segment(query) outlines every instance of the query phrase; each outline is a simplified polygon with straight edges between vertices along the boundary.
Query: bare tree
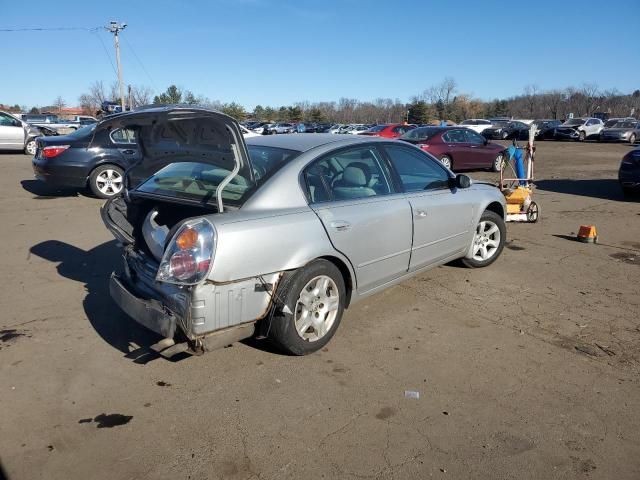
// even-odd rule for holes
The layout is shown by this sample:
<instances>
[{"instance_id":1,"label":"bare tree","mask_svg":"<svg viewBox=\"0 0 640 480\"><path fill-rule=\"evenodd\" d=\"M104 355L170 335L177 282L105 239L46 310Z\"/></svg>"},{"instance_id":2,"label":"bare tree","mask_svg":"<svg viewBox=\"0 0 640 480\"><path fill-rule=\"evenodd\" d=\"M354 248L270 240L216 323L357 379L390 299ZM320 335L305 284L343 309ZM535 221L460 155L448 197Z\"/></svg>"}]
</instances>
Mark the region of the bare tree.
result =
<instances>
[{"instance_id":1,"label":"bare tree","mask_svg":"<svg viewBox=\"0 0 640 480\"><path fill-rule=\"evenodd\" d=\"M150 104L152 101L153 96L153 92L150 87L144 86L131 86L131 92L132 102L134 107L137 107Z\"/></svg>"},{"instance_id":2,"label":"bare tree","mask_svg":"<svg viewBox=\"0 0 640 480\"><path fill-rule=\"evenodd\" d=\"M60 96L59 96L54 100L53 105L59 114L62 113L63 108L67 105L64 99Z\"/></svg>"}]
</instances>

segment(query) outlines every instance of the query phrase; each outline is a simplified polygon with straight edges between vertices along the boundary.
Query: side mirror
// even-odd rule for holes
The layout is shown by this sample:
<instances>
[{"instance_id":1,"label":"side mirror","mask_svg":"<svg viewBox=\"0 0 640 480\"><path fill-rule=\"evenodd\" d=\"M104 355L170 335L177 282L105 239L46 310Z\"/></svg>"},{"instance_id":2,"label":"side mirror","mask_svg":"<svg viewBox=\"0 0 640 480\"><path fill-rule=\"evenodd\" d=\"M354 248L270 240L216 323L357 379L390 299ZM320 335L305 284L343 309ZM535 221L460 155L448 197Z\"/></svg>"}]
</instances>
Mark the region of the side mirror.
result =
<instances>
[{"instance_id":1,"label":"side mirror","mask_svg":"<svg viewBox=\"0 0 640 480\"><path fill-rule=\"evenodd\" d=\"M464 174L457 174L455 178L455 187L462 189L468 188L472 185L472 181L470 177Z\"/></svg>"}]
</instances>

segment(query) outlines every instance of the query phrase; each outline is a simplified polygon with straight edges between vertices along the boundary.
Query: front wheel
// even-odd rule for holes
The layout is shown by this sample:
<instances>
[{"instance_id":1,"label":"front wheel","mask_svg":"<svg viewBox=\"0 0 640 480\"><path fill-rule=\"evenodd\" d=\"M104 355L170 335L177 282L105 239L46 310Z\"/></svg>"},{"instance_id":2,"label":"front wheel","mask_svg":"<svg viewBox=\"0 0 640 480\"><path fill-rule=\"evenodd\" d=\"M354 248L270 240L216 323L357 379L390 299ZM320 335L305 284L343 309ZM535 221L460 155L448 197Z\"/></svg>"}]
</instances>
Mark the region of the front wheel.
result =
<instances>
[{"instance_id":1,"label":"front wheel","mask_svg":"<svg viewBox=\"0 0 640 480\"><path fill-rule=\"evenodd\" d=\"M35 154L37 150L36 140L34 139L30 139L32 140L28 140L26 144L25 143L24 153L28 155L35 155Z\"/></svg>"},{"instance_id":2,"label":"front wheel","mask_svg":"<svg viewBox=\"0 0 640 480\"><path fill-rule=\"evenodd\" d=\"M636 136L635 134L631 134L629 138L629 141L631 145L635 144L636 140Z\"/></svg>"},{"instance_id":3,"label":"front wheel","mask_svg":"<svg viewBox=\"0 0 640 480\"><path fill-rule=\"evenodd\" d=\"M506 227L503 218L495 212L489 210L485 210L480 219L476 227L476 231L474 235L470 256L463 258L461 263L470 268L479 268L488 266L498 258L503 250L506 239Z\"/></svg>"},{"instance_id":4,"label":"front wheel","mask_svg":"<svg viewBox=\"0 0 640 480\"><path fill-rule=\"evenodd\" d=\"M584 142L586 139L586 133L584 131L580 131L579 134L578 140L581 142Z\"/></svg>"},{"instance_id":5,"label":"front wheel","mask_svg":"<svg viewBox=\"0 0 640 480\"><path fill-rule=\"evenodd\" d=\"M501 136L502 139L504 140L508 139L509 135L508 132L503 132Z\"/></svg>"},{"instance_id":6,"label":"front wheel","mask_svg":"<svg viewBox=\"0 0 640 480\"><path fill-rule=\"evenodd\" d=\"M108 199L120 194L122 191L124 184L124 174L122 169L114 165L100 165L92 171L89 178L89 187L92 193L99 198Z\"/></svg>"},{"instance_id":7,"label":"front wheel","mask_svg":"<svg viewBox=\"0 0 640 480\"><path fill-rule=\"evenodd\" d=\"M283 286L276 297L283 303L273 318L269 335L270 339L286 352L295 355L304 355L312 353L324 347L330 340L337 330L344 310L346 295L345 282L339 269L332 263L326 260L315 260L296 272L289 278L285 277L282 281Z\"/></svg>"}]
</instances>

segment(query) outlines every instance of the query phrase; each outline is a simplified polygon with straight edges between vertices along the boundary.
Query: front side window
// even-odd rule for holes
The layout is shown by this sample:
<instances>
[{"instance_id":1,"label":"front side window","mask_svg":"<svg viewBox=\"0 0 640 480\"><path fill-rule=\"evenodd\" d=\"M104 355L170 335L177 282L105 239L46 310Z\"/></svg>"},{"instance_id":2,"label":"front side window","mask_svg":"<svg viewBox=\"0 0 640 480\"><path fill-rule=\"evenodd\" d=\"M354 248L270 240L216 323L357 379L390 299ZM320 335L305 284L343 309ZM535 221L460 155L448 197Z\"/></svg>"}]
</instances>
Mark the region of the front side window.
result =
<instances>
[{"instance_id":1,"label":"front side window","mask_svg":"<svg viewBox=\"0 0 640 480\"><path fill-rule=\"evenodd\" d=\"M466 137L466 142L472 144L480 145L484 145L485 144L485 140L482 136L471 130L467 130L465 133Z\"/></svg>"},{"instance_id":2,"label":"front side window","mask_svg":"<svg viewBox=\"0 0 640 480\"><path fill-rule=\"evenodd\" d=\"M436 159L427 154L415 149L394 145L386 145L385 149L390 158L391 162L398 174L405 191L410 192L426 190L433 190L449 188L449 174Z\"/></svg>"},{"instance_id":3,"label":"front side window","mask_svg":"<svg viewBox=\"0 0 640 480\"><path fill-rule=\"evenodd\" d=\"M0 126L20 126L19 122L17 120L10 116L3 113L0 113Z\"/></svg>"},{"instance_id":4,"label":"front side window","mask_svg":"<svg viewBox=\"0 0 640 480\"><path fill-rule=\"evenodd\" d=\"M304 174L308 197L311 203L317 203L333 200L337 201L364 198L389 194L392 190L380 154L376 148L369 146L340 151L318 160L314 162L305 169Z\"/></svg>"}]
</instances>

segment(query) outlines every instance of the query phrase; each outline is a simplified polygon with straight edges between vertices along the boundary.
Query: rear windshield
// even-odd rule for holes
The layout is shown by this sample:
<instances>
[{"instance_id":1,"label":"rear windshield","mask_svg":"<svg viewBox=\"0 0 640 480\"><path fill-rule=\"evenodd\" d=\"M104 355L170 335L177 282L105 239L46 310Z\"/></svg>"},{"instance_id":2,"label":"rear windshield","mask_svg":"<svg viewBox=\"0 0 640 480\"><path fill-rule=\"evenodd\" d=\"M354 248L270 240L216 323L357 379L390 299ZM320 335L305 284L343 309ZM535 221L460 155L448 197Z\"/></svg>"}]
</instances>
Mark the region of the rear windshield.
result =
<instances>
[{"instance_id":1,"label":"rear windshield","mask_svg":"<svg viewBox=\"0 0 640 480\"><path fill-rule=\"evenodd\" d=\"M231 172L229 169L207 163L193 162L176 162L168 165L156 173L135 189L140 192L153 194L205 203L216 201L218 187ZM300 153L296 151L272 147L248 146L255 182L251 179L237 174L225 188L222 193L223 201L233 204L241 204L268 178L286 163Z\"/></svg>"},{"instance_id":2,"label":"rear windshield","mask_svg":"<svg viewBox=\"0 0 640 480\"><path fill-rule=\"evenodd\" d=\"M386 125L379 125L372 127L367 131L372 132L378 132L383 131L386 127Z\"/></svg>"},{"instance_id":3,"label":"rear windshield","mask_svg":"<svg viewBox=\"0 0 640 480\"><path fill-rule=\"evenodd\" d=\"M563 125L572 126L582 125L585 121L582 119L570 119L566 121L565 121Z\"/></svg>"},{"instance_id":4,"label":"rear windshield","mask_svg":"<svg viewBox=\"0 0 640 480\"><path fill-rule=\"evenodd\" d=\"M97 124L93 122L93 124L82 127L67 135L67 137L69 137L75 139L80 139L89 136L95 129Z\"/></svg>"},{"instance_id":5,"label":"rear windshield","mask_svg":"<svg viewBox=\"0 0 640 480\"><path fill-rule=\"evenodd\" d=\"M414 140L420 140L427 139L433 136L440 129L437 127L420 127L411 130L407 132L400 137L401 139Z\"/></svg>"}]
</instances>

